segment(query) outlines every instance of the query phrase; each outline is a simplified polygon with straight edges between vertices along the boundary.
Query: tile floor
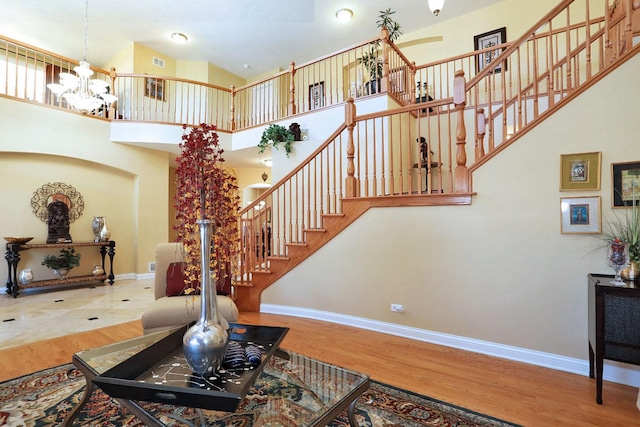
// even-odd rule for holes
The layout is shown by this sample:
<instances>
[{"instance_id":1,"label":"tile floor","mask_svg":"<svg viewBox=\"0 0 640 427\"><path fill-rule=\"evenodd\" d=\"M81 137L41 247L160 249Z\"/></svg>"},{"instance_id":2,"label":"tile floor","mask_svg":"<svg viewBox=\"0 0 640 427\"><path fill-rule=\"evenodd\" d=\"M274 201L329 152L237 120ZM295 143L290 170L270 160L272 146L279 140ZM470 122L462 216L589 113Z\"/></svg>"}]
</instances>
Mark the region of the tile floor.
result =
<instances>
[{"instance_id":1,"label":"tile floor","mask_svg":"<svg viewBox=\"0 0 640 427\"><path fill-rule=\"evenodd\" d=\"M7 295L4 285L0 291L0 350L42 340L140 319L142 312L153 299L153 278L143 280L116 280L114 284L76 286L63 288L58 287L36 288L23 290L17 298Z\"/></svg>"}]
</instances>

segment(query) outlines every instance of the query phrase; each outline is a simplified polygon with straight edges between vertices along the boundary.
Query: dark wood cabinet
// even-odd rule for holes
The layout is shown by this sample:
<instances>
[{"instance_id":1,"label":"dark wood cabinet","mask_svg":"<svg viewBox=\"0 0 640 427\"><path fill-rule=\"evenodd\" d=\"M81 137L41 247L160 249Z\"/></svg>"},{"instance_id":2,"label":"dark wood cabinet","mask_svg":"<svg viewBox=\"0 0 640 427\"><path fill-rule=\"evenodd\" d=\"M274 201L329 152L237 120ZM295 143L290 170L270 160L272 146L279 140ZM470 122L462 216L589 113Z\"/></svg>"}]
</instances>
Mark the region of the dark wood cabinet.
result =
<instances>
[{"instance_id":1,"label":"dark wood cabinet","mask_svg":"<svg viewBox=\"0 0 640 427\"><path fill-rule=\"evenodd\" d=\"M610 275L588 274L589 293L588 297L589 309L588 317L589 323L589 376L596 379L596 403L602 404L603 359L606 359L640 366L640 288L632 282L628 282L626 286L614 286L609 283L614 277Z\"/></svg>"},{"instance_id":2,"label":"dark wood cabinet","mask_svg":"<svg viewBox=\"0 0 640 427\"><path fill-rule=\"evenodd\" d=\"M6 284L7 289L6 293L12 295L15 299L19 294L19 290L23 288L29 288L73 284L79 284L95 282L103 282L108 279L110 285L114 284L113 261L115 254L116 241L107 241L105 242L93 242L59 243L52 244L42 243L29 244L19 243L6 243L6 249L5 256L8 266L8 276ZM33 249L60 249L68 247L94 247L98 248L101 256L102 269L104 274L95 276L91 275L77 276L64 279L38 280L25 285L18 282L18 267L20 260L20 252ZM105 263L106 256L108 256L109 262L109 269L108 275Z\"/></svg>"}]
</instances>

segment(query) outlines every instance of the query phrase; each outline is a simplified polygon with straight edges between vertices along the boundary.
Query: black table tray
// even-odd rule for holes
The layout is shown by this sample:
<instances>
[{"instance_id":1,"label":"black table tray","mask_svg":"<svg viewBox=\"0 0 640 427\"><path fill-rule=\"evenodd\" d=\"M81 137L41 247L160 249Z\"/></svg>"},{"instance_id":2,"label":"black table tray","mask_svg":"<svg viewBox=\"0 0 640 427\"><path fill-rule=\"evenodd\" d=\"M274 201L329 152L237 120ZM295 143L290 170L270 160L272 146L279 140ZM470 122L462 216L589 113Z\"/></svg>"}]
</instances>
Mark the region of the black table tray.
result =
<instances>
[{"instance_id":1,"label":"black table tray","mask_svg":"<svg viewBox=\"0 0 640 427\"><path fill-rule=\"evenodd\" d=\"M230 340L238 342L244 347L250 344L259 346L263 351L261 363L257 367L246 364L238 368L228 368L224 366L213 376L203 376L195 375L186 363L182 349L182 337L190 325L184 326L156 343L94 378L93 382L111 397L231 412L235 410L270 358L276 350L290 328L246 325L231 323L229 331Z\"/></svg>"}]
</instances>

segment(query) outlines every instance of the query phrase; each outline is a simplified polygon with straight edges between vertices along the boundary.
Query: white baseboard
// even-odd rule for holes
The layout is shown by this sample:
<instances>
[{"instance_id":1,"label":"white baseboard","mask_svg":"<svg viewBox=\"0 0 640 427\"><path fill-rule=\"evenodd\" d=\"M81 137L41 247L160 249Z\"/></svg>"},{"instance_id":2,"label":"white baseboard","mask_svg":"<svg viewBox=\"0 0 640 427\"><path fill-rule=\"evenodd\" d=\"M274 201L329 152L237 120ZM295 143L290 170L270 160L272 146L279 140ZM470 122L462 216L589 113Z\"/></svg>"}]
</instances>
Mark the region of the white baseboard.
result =
<instances>
[{"instance_id":1,"label":"white baseboard","mask_svg":"<svg viewBox=\"0 0 640 427\"><path fill-rule=\"evenodd\" d=\"M358 317L311 309L269 304L261 304L260 311L264 313L295 316L314 319L366 329L435 344L483 354L576 374L588 377L589 369L588 360L579 359L517 347L426 330ZM602 379L636 387L640 387L640 367L606 360Z\"/></svg>"}]
</instances>

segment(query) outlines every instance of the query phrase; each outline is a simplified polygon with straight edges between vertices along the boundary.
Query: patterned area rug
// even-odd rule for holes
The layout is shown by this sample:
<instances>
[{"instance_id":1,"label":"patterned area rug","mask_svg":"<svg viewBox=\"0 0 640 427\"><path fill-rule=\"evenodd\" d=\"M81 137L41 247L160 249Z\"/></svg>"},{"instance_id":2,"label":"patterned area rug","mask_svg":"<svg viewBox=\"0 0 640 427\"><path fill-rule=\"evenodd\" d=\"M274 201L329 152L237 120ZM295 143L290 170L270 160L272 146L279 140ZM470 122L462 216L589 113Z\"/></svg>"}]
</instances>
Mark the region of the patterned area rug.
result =
<instances>
[{"instance_id":1,"label":"patterned area rug","mask_svg":"<svg viewBox=\"0 0 640 427\"><path fill-rule=\"evenodd\" d=\"M0 383L0 426L40 427L59 426L65 417L83 396L85 385L83 374L72 365L68 364L34 373L26 376ZM370 389L360 397L357 406L357 420L360 426L373 427L418 427L422 426L437 427L464 427L485 426L512 427L517 425L377 382L372 381ZM142 426L144 425L120 405L98 389L80 414L74 425L110 427L123 426ZM145 408L162 414L162 422L169 426L180 426L188 425L175 419L188 420L193 425L199 425L201 411L160 404L145 404ZM254 427L264 424L255 422L249 414L229 415L223 420L205 424L213 426ZM345 411L328 424L332 427L344 427L349 425ZM279 425L270 421L269 426ZM203 411L205 418L207 411Z\"/></svg>"}]
</instances>

